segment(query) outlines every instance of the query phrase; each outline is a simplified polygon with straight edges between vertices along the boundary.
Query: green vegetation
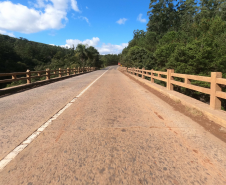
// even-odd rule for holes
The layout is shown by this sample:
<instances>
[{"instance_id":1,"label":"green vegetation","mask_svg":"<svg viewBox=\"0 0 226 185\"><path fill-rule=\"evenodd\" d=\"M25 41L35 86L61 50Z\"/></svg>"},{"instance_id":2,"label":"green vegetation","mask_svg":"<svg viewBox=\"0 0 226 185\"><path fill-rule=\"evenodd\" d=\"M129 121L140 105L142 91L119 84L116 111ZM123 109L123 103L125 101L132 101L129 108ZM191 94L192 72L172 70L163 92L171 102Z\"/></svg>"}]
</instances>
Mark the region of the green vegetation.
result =
<instances>
[{"instance_id":1,"label":"green vegetation","mask_svg":"<svg viewBox=\"0 0 226 185\"><path fill-rule=\"evenodd\" d=\"M91 46L87 46L80 44L75 48L63 48L59 46L54 46L35 42L29 41L23 38L15 38L0 34L0 73L20 72L24 72L28 69L34 71L44 70L48 68L51 69L56 69L61 68L66 69L67 67L71 68L78 67L94 67L101 68L105 67L109 65L117 65L119 60L119 55L100 55L96 48ZM18 85L24 82L17 81L7 86ZM6 84L0 84L0 88L6 87ZM6 77L0 77L0 80L8 78Z\"/></svg>"},{"instance_id":2,"label":"green vegetation","mask_svg":"<svg viewBox=\"0 0 226 185\"><path fill-rule=\"evenodd\" d=\"M176 73L210 76L210 72L223 72L223 78L226 78L226 2L223 0L201 0L199 4L193 0L180 1L168 0L163 0L159 1L155 0L151 0L148 13L149 17L149 21L147 25L147 31L139 30L135 30L133 38L129 43L128 47L123 50L120 59L121 64L127 67L135 67L158 70L159 71L166 71L166 69L174 69ZM184 88L175 86L175 90L205 102L209 102L209 95L208 95ZM192 84L210 88L210 84L198 81L192 81ZM222 108L226 110L226 100L222 100ZM226 87L222 85L223 91L226 91ZM159 81L155 81L160 84L165 85ZM183 79L176 78L176 80L180 81Z\"/></svg>"}]
</instances>

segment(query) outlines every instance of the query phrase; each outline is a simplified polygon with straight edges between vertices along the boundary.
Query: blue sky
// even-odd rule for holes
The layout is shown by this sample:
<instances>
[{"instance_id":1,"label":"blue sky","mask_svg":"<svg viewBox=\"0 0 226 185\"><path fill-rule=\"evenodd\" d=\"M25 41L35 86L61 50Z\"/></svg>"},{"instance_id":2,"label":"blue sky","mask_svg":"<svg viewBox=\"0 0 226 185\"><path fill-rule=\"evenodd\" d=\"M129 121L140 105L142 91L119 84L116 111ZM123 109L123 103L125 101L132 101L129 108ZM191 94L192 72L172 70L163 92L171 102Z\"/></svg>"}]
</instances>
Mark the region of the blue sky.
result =
<instances>
[{"instance_id":1,"label":"blue sky","mask_svg":"<svg viewBox=\"0 0 226 185\"><path fill-rule=\"evenodd\" d=\"M101 54L116 53L120 53L132 38L134 29L142 29L146 30L146 25L148 21L147 11L149 6L150 0L116 0L112 1L108 0L32 0L22 0L2 1L0 0L0 33L18 37L23 37L29 40L44 43L71 47L73 43L75 46L79 43L91 45L97 48Z\"/></svg>"}]
</instances>

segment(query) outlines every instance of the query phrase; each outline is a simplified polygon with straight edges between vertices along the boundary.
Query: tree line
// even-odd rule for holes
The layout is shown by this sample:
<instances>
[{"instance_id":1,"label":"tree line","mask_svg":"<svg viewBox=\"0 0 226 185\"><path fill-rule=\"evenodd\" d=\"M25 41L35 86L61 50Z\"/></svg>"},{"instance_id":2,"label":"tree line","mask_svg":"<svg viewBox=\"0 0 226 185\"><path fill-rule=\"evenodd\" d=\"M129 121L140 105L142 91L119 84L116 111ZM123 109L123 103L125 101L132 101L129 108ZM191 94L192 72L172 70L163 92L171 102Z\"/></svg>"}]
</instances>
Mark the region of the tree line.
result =
<instances>
[{"instance_id":1,"label":"tree line","mask_svg":"<svg viewBox=\"0 0 226 185\"><path fill-rule=\"evenodd\" d=\"M165 71L168 69L174 69L176 73L190 74L195 75L210 76L210 72L223 72L223 78L226 78L226 4L225 0L202 0L198 1L192 0L176 0L151 0L149 7L150 11L148 11L149 18L146 31L142 30L135 30L133 33L133 38L122 52L120 59L121 64L127 67L134 67L152 69L159 71ZM209 95L198 92L174 85L175 90L197 99L209 103ZM209 83L192 80L192 84L206 87L210 87ZM222 99L222 108L226 110L226 101ZM155 80L158 83L165 86L165 83ZM179 81L183 81L181 78L175 78ZM222 86L224 92L226 92L225 86Z\"/></svg>"},{"instance_id":2,"label":"tree line","mask_svg":"<svg viewBox=\"0 0 226 185\"><path fill-rule=\"evenodd\" d=\"M97 49L92 46L82 45L84 44L79 44L75 47L70 48L66 48L30 41L24 38L16 38L5 35L0 34L0 73L24 72L28 69L34 71L44 70L48 68L51 69L65 68L84 67L93 67L102 68L111 65L117 65L119 60L119 55L112 54L104 55L100 55ZM0 84L0 88L6 87L6 84ZM5 77L0 77L0 80L7 78Z\"/></svg>"}]
</instances>

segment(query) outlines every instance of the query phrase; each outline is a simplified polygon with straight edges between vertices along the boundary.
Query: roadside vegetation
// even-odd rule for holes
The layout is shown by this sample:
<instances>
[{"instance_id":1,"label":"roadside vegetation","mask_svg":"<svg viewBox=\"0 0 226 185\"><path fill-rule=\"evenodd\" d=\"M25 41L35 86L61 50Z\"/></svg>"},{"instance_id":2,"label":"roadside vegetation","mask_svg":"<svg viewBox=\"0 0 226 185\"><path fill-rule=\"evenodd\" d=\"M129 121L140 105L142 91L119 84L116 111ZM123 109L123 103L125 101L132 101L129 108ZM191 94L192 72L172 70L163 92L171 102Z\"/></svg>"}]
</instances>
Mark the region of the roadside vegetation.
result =
<instances>
[{"instance_id":1,"label":"roadside vegetation","mask_svg":"<svg viewBox=\"0 0 226 185\"><path fill-rule=\"evenodd\" d=\"M211 72L223 72L223 78L226 78L226 4L225 0L202 0L198 1L192 0L179 1L171 0L151 0L149 7L150 11L148 11L149 19L146 31L142 30L135 30L133 33L133 38L129 43L128 47L123 50L120 58L120 62L123 66L149 69L153 69L159 71L165 71L168 69L174 69L176 73L190 74L194 75L209 76ZM208 103L209 101L209 95L198 92L181 87L175 85L175 90L202 101ZM192 81L192 84L209 88L211 84L198 81ZM226 100L222 100L222 109L226 110ZM165 86L165 83L156 80L155 82ZM226 92L226 87L222 86L222 90ZM179 82L183 79L176 78Z\"/></svg>"},{"instance_id":2,"label":"roadside vegetation","mask_svg":"<svg viewBox=\"0 0 226 185\"><path fill-rule=\"evenodd\" d=\"M28 69L34 71L46 70L47 68L52 69L82 67L93 67L102 68L111 65L117 65L119 60L119 55L115 55L111 54L107 55L100 55L97 49L92 46L87 46L80 44L76 47L70 48L65 48L58 46L54 46L30 41L24 38L15 38L0 34L0 73L24 72ZM0 88L5 88L3 87L10 86L19 85L26 82L17 81L10 84L0 84ZM0 80L8 78L6 77L0 77Z\"/></svg>"}]
</instances>

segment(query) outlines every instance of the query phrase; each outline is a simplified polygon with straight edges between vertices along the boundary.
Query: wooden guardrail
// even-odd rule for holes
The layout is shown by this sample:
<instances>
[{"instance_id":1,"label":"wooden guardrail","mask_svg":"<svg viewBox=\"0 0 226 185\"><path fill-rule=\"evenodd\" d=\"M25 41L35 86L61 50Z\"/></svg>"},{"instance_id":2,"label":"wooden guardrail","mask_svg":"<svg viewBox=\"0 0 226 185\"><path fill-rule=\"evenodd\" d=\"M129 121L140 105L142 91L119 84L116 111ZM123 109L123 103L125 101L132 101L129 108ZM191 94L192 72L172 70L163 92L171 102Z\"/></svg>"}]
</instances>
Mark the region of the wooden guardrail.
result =
<instances>
[{"instance_id":1,"label":"wooden guardrail","mask_svg":"<svg viewBox=\"0 0 226 185\"><path fill-rule=\"evenodd\" d=\"M145 76L146 76L151 78L151 82L154 83L154 79L155 79L166 82L167 86L166 88L169 90L173 90L173 84L176 85L190 89L204 93L210 95L210 107L214 109L221 110L221 102L220 98L225 99L226 99L226 93L222 91L221 85L226 85L226 79L222 77L222 73L220 72L211 72L211 77L192 75L182 74L176 73L175 74L174 69L167 69L167 72L163 72L159 71L149 70L134 68L127 68L123 67L122 70L124 70L131 74L139 76L140 74L144 80ZM206 88L198 86L191 84L190 80L194 80L208 82L210 83L210 88ZM184 82L181 82L174 80L174 77L184 78ZM166 78L162 77L163 74Z\"/></svg>"},{"instance_id":2,"label":"wooden guardrail","mask_svg":"<svg viewBox=\"0 0 226 185\"><path fill-rule=\"evenodd\" d=\"M13 78L11 79L6 79L0 80L0 83L5 83L17 81L22 80L27 80L27 84L29 84L31 83L31 79L36 78L46 77L45 81L46 80L50 80L52 76L60 78L64 76L65 74L66 76L75 75L77 72L78 74L81 73L88 72L96 70L96 68L94 67L87 67L79 68L80 67L76 68L70 69L72 68L62 69L60 68L56 70L52 70L48 69L41 71L32 71L28 70L25 72L4 73L0 73L0 77L10 76ZM18 79L18 76L22 76L23 75L27 77L19 77Z\"/></svg>"}]
</instances>

